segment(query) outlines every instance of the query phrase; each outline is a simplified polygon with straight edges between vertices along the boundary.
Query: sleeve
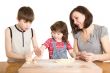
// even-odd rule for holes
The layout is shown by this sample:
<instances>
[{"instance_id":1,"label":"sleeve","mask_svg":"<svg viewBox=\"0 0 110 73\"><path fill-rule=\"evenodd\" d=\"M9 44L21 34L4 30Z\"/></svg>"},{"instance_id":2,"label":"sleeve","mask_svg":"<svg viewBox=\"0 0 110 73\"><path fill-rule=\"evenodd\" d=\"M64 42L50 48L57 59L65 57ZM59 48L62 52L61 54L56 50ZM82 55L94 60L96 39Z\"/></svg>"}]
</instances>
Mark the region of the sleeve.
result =
<instances>
[{"instance_id":1,"label":"sleeve","mask_svg":"<svg viewBox=\"0 0 110 73\"><path fill-rule=\"evenodd\" d=\"M73 38L77 39L77 34L73 34Z\"/></svg>"},{"instance_id":2,"label":"sleeve","mask_svg":"<svg viewBox=\"0 0 110 73\"><path fill-rule=\"evenodd\" d=\"M43 45L47 46L45 47L48 48L49 48L50 44L52 40L50 37L48 40L47 39Z\"/></svg>"},{"instance_id":3,"label":"sleeve","mask_svg":"<svg viewBox=\"0 0 110 73\"><path fill-rule=\"evenodd\" d=\"M105 36L106 35L108 35L108 31L106 27L102 26L101 28L100 37L101 38Z\"/></svg>"},{"instance_id":4,"label":"sleeve","mask_svg":"<svg viewBox=\"0 0 110 73\"><path fill-rule=\"evenodd\" d=\"M72 48L72 47L69 41L67 43L67 50L73 49Z\"/></svg>"}]
</instances>

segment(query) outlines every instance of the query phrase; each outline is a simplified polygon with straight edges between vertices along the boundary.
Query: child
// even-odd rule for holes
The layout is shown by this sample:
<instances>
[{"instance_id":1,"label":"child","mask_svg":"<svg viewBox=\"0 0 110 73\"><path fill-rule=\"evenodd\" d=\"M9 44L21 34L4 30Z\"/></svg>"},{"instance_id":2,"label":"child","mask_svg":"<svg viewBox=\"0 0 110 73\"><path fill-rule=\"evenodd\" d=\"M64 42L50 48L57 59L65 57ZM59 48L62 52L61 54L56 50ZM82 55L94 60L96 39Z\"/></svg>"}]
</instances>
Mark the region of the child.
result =
<instances>
[{"instance_id":1,"label":"child","mask_svg":"<svg viewBox=\"0 0 110 73\"><path fill-rule=\"evenodd\" d=\"M43 51L45 48L48 48L49 54L49 58L52 59L67 59L68 58L67 55L67 49L68 51L72 58L73 56L73 50L68 40L68 31L66 23L65 23L62 21L58 21L55 23L50 27L51 31L52 38L50 38L42 45L40 49Z\"/></svg>"},{"instance_id":2,"label":"child","mask_svg":"<svg viewBox=\"0 0 110 73\"><path fill-rule=\"evenodd\" d=\"M31 40L33 45L34 51L36 51L36 54L39 55L40 53L38 49L38 45L37 45L35 33L31 27L30 29L31 24L34 19L34 14L33 10L29 7L24 6L20 8L18 12L18 16L17 17L18 23L13 26L8 27L5 31L5 45L6 55L8 58L8 62L23 61L25 61L25 58L28 57L28 56L31 52L31 48L30 46Z\"/></svg>"}]
</instances>

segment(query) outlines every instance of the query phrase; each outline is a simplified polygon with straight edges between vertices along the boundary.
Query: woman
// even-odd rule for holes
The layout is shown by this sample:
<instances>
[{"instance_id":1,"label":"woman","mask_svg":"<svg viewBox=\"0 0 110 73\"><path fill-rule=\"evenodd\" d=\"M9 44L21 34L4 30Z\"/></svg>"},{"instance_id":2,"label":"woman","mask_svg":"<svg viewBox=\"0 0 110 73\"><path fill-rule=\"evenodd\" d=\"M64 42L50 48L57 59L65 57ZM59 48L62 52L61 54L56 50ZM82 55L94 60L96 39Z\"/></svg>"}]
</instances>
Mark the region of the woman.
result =
<instances>
[{"instance_id":1,"label":"woman","mask_svg":"<svg viewBox=\"0 0 110 73\"><path fill-rule=\"evenodd\" d=\"M72 31L74 38L74 48L76 51L76 59L82 59L88 61L97 61L95 60L102 61L109 60L110 58L110 45L107 29L103 26L101 26L93 24L92 25L93 17L91 13L86 7L82 6L78 6L72 10L70 14L70 22L72 30Z\"/></svg>"}]
</instances>

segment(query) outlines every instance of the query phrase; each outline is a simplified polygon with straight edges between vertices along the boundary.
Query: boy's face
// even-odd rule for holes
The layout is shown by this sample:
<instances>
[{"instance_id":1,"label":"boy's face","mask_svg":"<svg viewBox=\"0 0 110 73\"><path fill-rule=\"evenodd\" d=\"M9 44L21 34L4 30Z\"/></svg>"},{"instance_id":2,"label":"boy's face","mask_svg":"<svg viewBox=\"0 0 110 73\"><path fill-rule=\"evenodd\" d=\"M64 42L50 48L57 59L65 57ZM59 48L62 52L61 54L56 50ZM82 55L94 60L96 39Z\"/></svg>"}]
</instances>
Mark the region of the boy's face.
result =
<instances>
[{"instance_id":1,"label":"boy's face","mask_svg":"<svg viewBox=\"0 0 110 73\"><path fill-rule=\"evenodd\" d=\"M32 23L28 21L28 22L22 19L18 21L20 22L19 23L21 30L26 31L29 27L30 29L31 24Z\"/></svg>"},{"instance_id":2,"label":"boy's face","mask_svg":"<svg viewBox=\"0 0 110 73\"><path fill-rule=\"evenodd\" d=\"M62 41L63 33L54 31L50 32L52 33L52 37L57 41Z\"/></svg>"}]
</instances>

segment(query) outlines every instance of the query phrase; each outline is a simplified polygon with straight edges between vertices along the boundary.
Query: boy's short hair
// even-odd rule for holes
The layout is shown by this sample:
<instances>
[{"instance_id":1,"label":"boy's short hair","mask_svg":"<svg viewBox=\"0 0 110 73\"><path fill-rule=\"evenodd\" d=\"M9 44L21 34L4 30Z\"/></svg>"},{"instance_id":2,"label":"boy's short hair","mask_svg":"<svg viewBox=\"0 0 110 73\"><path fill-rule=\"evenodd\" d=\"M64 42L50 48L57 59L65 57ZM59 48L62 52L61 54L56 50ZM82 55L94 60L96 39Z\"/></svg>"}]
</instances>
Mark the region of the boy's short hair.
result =
<instances>
[{"instance_id":1,"label":"boy's short hair","mask_svg":"<svg viewBox=\"0 0 110 73\"><path fill-rule=\"evenodd\" d=\"M24 6L22 7L18 10L17 20L18 19L19 20L23 19L26 20L27 23L28 21L31 22L34 20L34 14L33 10L29 7Z\"/></svg>"}]
</instances>

